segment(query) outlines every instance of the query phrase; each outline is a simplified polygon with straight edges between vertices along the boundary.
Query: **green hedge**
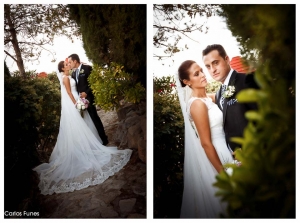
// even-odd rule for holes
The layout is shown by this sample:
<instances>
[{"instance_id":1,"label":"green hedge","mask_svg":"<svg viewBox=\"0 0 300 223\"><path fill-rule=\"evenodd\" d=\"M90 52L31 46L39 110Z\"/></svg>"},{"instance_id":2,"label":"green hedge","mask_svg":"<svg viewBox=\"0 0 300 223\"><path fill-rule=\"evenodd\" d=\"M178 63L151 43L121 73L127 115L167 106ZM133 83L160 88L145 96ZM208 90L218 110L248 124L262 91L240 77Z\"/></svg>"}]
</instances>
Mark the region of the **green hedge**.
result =
<instances>
[{"instance_id":1,"label":"green hedge","mask_svg":"<svg viewBox=\"0 0 300 223\"><path fill-rule=\"evenodd\" d=\"M30 78L24 79L17 76L15 77L5 78L4 89L4 165L5 179L4 183L5 189L5 210L10 211L16 211L20 202L27 196L31 187L30 182L30 176L32 173L32 168L40 163L37 148L41 149L45 148L51 139L55 140L58 132L60 115L60 92L58 80L53 75L49 75L48 78Z\"/></svg>"}]
</instances>

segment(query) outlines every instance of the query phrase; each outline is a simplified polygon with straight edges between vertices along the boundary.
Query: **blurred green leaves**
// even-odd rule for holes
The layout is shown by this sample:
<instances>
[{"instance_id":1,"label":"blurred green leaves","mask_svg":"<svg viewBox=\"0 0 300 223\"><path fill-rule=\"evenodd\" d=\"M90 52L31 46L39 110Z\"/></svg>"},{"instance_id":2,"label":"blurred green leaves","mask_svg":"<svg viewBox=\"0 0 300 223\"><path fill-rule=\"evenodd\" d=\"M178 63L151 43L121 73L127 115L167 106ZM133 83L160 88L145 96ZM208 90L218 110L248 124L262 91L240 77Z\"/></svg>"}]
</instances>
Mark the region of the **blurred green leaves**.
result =
<instances>
[{"instance_id":1,"label":"blurred green leaves","mask_svg":"<svg viewBox=\"0 0 300 223\"><path fill-rule=\"evenodd\" d=\"M243 56L250 64L255 63L256 70L255 79L260 88L259 90L249 89L241 91L237 96L239 103L255 102L258 106L258 111L250 111L245 114L249 122L245 129L243 138L233 138L232 140L242 145L242 150L236 152L236 158L243 163L240 167L233 166L233 175L229 176L224 172L217 176L216 185L219 189L218 195L228 202L228 217L241 218L295 218L295 5L222 5L223 13L229 28L240 43Z\"/></svg>"}]
</instances>

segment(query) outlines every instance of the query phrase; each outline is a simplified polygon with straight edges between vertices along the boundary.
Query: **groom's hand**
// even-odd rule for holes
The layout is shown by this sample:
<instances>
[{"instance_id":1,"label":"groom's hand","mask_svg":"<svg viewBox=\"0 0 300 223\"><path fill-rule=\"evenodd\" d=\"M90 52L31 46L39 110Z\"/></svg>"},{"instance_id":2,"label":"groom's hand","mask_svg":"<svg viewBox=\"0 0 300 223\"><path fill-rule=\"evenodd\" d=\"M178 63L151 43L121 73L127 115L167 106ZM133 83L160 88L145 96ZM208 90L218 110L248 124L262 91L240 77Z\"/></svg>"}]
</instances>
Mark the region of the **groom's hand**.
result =
<instances>
[{"instance_id":1,"label":"groom's hand","mask_svg":"<svg viewBox=\"0 0 300 223\"><path fill-rule=\"evenodd\" d=\"M80 98L86 98L87 94L85 92L81 92L80 94Z\"/></svg>"}]
</instances>

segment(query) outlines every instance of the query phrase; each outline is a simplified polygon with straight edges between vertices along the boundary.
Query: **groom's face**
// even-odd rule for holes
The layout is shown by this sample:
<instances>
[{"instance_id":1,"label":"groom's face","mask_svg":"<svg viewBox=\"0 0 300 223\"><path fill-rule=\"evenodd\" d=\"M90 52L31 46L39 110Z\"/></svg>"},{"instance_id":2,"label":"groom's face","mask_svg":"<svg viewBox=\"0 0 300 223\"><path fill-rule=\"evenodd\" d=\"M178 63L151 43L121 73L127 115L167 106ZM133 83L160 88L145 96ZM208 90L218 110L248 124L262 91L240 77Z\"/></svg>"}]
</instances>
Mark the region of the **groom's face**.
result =
<instances>
[{"instance_id":1,"label":"groom's face","mask_svg":"<svg viewBox=\"0 0 300 223\"><path fill-rule=\"evenodd\" d=\"M220 53L216 50L214 50L207 54L208 55L203 56L203 61L211 76L214 80L218 81L223 83L228 75L231 68L230 67L230 63L228 55L227 57L226 55L225 59L218 54Z\"/></svg>"},{"instance_id":2,"label":"groom's face","mask_svg":"<svg viewBox=\"0 0 300 223\"><path fill-rule=\"evenodd\" d=\"M71 69L74 69L76 65L76 60L72 60L71 56L70 58L69 56L68 61Z\"/></svg>"}]
</instances>

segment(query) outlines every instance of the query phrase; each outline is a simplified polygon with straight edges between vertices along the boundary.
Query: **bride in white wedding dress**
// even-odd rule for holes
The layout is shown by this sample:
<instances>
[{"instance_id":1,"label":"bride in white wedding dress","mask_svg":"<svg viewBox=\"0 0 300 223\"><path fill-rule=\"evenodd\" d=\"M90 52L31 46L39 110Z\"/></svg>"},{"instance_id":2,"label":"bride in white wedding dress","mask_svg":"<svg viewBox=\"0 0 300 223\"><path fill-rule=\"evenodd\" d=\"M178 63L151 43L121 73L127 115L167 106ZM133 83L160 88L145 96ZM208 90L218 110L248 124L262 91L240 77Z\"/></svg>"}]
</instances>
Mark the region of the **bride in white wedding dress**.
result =
<instances>
[{"instance_id":1,"label":"bride in white wedding dress","mask_svg":"<svg viewBox=\"0 0 300 223\"><path fill-rule=\"evenodd\" d=\"M69 72L70 68L67 61L61 61L58 66L58 70L57 74L61 87L61 111L60 126L56 144L52 152L49 163L44 163L32 169L39 174L40 181L38 186L42 194L47 195L47 194L71 192L75 190L79 190L92 185L100 184L120 170L127 164L133 151L128 149L120 150L116 147L108 147L104 146L90 117L88 112L84 111L83 119L75 107L78 97L75 80L69 76Z\"/></svg>"},{"instance_id":2,"label":"bride in white wedding dress","mask_svg":"<svg viewBox=\"0 0 300 223\"><path fill-rule=\"evenodd\" d=\"M220 198L215 196L217 189L213 185L216 181L216 175L220 172L224 170L224 164L233 162L233 157L226 145L225 136L223 129L223 115L221 111L215 103L213 95L208 96L205 89L207 81L201 67L195 61L187 60L181 64L178 70L178 75L177 86L179 99L185 122L185 146L184 169L184 187L181 211L181 218L218 218L221 213L225 214L226 203L221 202Z\"/></svg>"}]
</instances>

